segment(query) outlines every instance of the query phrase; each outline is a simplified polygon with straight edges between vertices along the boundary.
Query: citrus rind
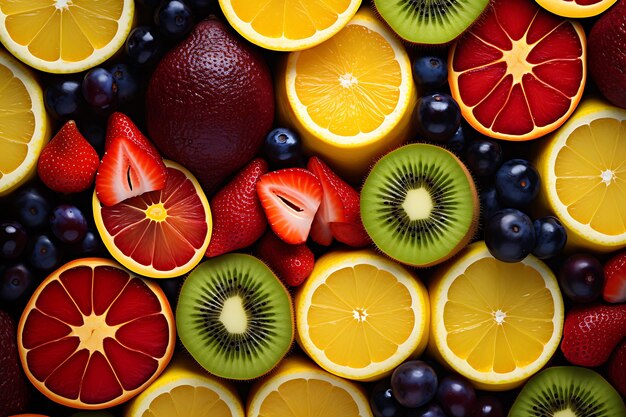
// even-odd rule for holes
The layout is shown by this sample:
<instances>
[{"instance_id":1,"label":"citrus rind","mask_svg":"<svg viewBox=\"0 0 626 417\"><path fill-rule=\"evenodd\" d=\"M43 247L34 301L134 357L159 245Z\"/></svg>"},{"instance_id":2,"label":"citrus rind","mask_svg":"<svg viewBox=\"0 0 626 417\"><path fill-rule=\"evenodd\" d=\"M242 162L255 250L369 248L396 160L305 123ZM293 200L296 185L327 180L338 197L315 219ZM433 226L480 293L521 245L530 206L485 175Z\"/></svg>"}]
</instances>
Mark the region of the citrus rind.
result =
<instances>
[{"instance_id":1,"label":"citrus rind","mask_svg":"<svg viewBox=\"0 0 626 417\"><path fill-rule=\"evenodd\" d=\"M560 16L571 18L585 18L595 16L602 13L612 6L618 0L601 0L591 4L580 4L575 1L557 0L535 0L539 5L550 12Z\"/></svg>"}]
</instances>

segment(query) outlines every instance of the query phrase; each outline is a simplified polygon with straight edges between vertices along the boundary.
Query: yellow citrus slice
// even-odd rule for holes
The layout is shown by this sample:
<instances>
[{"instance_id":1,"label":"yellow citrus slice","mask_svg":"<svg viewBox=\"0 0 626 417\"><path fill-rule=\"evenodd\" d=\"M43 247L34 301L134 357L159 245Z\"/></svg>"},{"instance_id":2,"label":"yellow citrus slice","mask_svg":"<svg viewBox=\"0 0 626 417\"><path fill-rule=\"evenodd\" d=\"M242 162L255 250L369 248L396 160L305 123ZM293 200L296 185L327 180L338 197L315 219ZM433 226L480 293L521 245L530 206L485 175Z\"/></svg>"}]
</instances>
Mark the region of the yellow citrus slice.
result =
<instances>
[{"instance_id":1,"label":"yellow citrus slice","mask_svg":"<svg viewBox=\"0 0 626 417\"><path fill-rule=\"evenodd\" d=\"M280 51L292 51L305 49L320 44L334 35L344 27L357 11L362 0L272 0L260 1L238 0L219 0L222 11L230 24L244 37L251 42L263 48Z\"/></svg>"},{"instance_id":2,"label":"yellow citrus slice","mask_svg":"<svg viewBox=\"0 0 626 417\"><path fill-rule=\"evenodd\" d=\"M91 68L105 61L121 48L132 27L134 12L134 0L36 0L26 1L0 0L0 40L11 53L28 65L42 71L54 73L75 73Z\"/></svg>"},{"instance_id":3,"label":"yellow citrus slice","mask_svg":"<svg viewBox=\"0 0 626 417\"><path fill-rule=\"evenodd\" d=\"M49 121L44 106L42 90L31 71L25 66L7 53L0 50L0 196L8 194L32 177L36 172L36 164L41 150L50 137L50 130Z\"/></svg>"},{"instance_id":4,"label":"yellow citrus slice","mask_svg":"<svg viewBox=\"0 0 626 417\"><path fill-rule=\"evenodd\" d=\"M372 417L367 395L361 386L355 383L328 373L307 359L294 355L283 360L279 366L269 375L254 384L249 395L246 410L246 417L296 417L313 416L336 417Z\"/></svg>"},{"instance_id":5,"label":"yellow citrus slice","mask_svg":"<svg viewBox=\"0 0 626 417\"><path fill-rule=\"evenodd\" d=\"M244 411L243 404L234 386L229 382L209 374L188 356L179 355L174 358L162 374L145 390L128 403L124 412L124 417L244 417Z\"/></svg>"},{"instance_id":6,"label":"yellow citrus slice","mask_svg":"<svg viewBox=\"0 0 626 417\"><path fill-rule=\"evenodd\" d=\"M161 190L149 192L125 200L112 206L105 206L100 203L94 190L92 201L94 221L103 242L113 257L125 267L138 274L153 278L168 278L182 275L190 271L203 259L211 237L212 225L211 212L207 198L198 182L191 173L179 164L165 160L167 171L166 186Z\"/></svg>"},{"instance_id":7,"label":"yellow citrus slice","mask_svg":"<svg viewBox=\"0 0 626 417\"><path fill-rule=\"evenodd\" d=\"M626 247L626 110L596 99L587 99L582 102L569 120L542 143L537 164L542 180L542 190L540 194L543 202L562 222L568 230L569 245L607 252Z\"/></svg>"},{"instance_id":8,"label":"yellow citrus slice","mask_svg":"<svg viewBox=\"0 0 626 417\"><path fill-rule=\"evenodd\" d=\"M370 166L371 162L386 151L409 139L412 133L410 118L417 99L417 94L412 77L410 60L405 49L396 36L367 9L363 7L341 31L324 43L302 51L292 52L285 59L277 77L277 111L282 124L297 129L307 150L321 156L341 174L348 178L360 178Z\"/></svg>"},{"instance_id":9,"label":"yellow citrus slice","mask_svg":"<svg viewBox=\"0 0 626 417\"><path fill-rule=\"evenodd\" d=\"M335 375L356 380L374 380L389 374L398 365L411 356L420 354L427 346L430 308L426 289L420 280L398 263L371 250L339 251L327 253L318 259L310 276L298 290L295 296L297 340L306 353L320 366Z\"/></svg>"},{"instance_id":10,"label":"yellow citrus slice","mask_svg":"<svg viewBox=\"0 0 626 417\"><path fill-rule=\"evenodd\" d=\"M574 18L584 18L598 15L606 10L614 4L618 0L535 0L539 5L552 13L565 17Z\"/></svg>"},{"instance_id":11,"label":"yellow citrus slice","mask_svg":"<svg viewBox=\"0 0 626 417\"><path fill-rule=\"evenodd\" d=\"M431 307L431 327L429 350L444 363L471 380L479 389L494 390L507 390L519 385L542 368L546 364L558 347L562 332L564 312L562 296L555 276L543 262L530 255L520 262L508 263L497 260L491 256L484 242L480 241L467 246L460 254L436 272L429 288Z\"/></svg>"}]
</instances>

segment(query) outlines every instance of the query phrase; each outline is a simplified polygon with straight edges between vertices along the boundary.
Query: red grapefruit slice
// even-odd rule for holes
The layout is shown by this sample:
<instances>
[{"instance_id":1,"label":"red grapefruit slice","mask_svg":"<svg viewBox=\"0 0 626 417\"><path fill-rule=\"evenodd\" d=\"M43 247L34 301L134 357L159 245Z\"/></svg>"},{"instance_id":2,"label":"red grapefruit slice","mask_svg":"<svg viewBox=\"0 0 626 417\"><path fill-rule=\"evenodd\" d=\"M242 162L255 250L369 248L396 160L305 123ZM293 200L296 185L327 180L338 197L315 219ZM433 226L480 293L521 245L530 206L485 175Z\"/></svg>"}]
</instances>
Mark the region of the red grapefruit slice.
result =
<instances>
[{"instance_id":1,"label":"red grapefruit slice","mask_svg":"<svg viewBox=\"0 0 626 417\"><path fill-rule=\"evenodd\" d=\"M124 402L144 389L162 372L171 358L175 345L175 320L166 296L157 284L134 275L112 260L97 258L85 258L69 262L47 277L37 288L23 312L18 326L18 348L25 373L35 387L52 400L69 407L84 409L102 409Z\"/></svg>"},{"instance_id":2,"label":"red grapefruit slice","mask_svg":"<svg viewBox=\"0 0 626 417\"><path fill-rule=\"evenodd\" d=\"M450 88L453 96L461 108L464 117L477 131L494 138L517 141L535 139L552 131L562 125L575 109L582 96L586 78L586 41L583 27L577 22L560 18L543 10L533 0L496 0L492 6L467 34L451 47L448 59Z\"/></svg>"},{"instance_id":3,"label":"red grapefruit slice","mask_svg":"<svg viewBox=\"0 0 626 417\"><path fill-rule=\"evenodd\" d=\"M597 15L603 12L613 5L618 0L535 0L539 5L549 11L560 16L574 18L584 18Z\"/></svg>"},{"instance_id":4,"label":"red grapefruit slice","mask_svg":"<svg viewBox=\"0 0 626 417\"><path fill-rule=\"evenodd\" d=\"M210 241L212 222L209 203L197 180L188 170L171 161L164 161L167 168L167 178L165 187L161 190L148 192L125 200L112 206L103 206L94 192L92 203L95 224L106 247L116 260L135 273L152 278L167 278L179 276L188 272L202 260Z\"/></svg>"}]
</instances>

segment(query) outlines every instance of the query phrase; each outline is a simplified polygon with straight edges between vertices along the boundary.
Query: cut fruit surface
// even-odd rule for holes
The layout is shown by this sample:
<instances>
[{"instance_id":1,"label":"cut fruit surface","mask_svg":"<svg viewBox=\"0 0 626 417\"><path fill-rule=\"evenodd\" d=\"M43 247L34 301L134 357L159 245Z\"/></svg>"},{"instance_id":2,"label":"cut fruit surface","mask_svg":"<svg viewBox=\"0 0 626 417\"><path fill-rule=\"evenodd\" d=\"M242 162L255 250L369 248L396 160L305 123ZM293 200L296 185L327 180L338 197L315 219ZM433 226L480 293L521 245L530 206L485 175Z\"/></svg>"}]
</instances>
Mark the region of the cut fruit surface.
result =
<instances>
[{"instance_id":1,"label":"cut fruit surface","mask_svg":"<svg viewBox=\"0 0 626 417\"><path fill-rule=\"evenodd\" d=\"M94 191L92 203L95 224L105 245L114 258L133 272L152 278L168 278L182 275L188 272L202 260L209 244L212 227L211 214L208 201L200 186L191 173L181 166L171 161L165 161L167 172L166 186L161 190L148 192L125 200L112 206L102 206Z\"/></svg>"},{"instance_id":2,"label":"cut fruit surface","mask_svg":"<svg viewBox=\"0 0 626 417\"><path fill-rule=\"evenodd\" d=\"M357 178L365 172L374 158L409 138L411 134L410 117L417 98L412 76L410 60L402 44L388 28L376 18L369 9L363 7L341 31L327 41L315 47L289 54L284 61L277 78L277 107L282 124L296 129L302 138L305 148L321 157L344 178L351 179Z\"/></svg>"},{"instance_id":3,"label":"cut fruit surface","mask_svg":"<svg viewBox=\"0 0 626 417\"><path fill-rule=\"evenodd\" d=\"M174 317L164 293L156 283L135 276L113 261L99 258L85 258L69 262L47 277L36 290L23 312L18 329L18 345L21 361L26 374L35 387L52 400L69 407L84 409L101 409L122 403L143 390L161 373L171 358L175 344L175 332Z\"/></svg>"},{"instance_id":4,"label":"cut fruit surface","mask_svg":"<svg viewBox=\"0 0 626 417\"><path fill-rule=\"evenodd\" d=\"M33 176L36 171L37 161L43 147L48 142L51 133L47 114L45 110L42 90L34 76L28 68L4 51L0 51L0 196L10 193Z\"/></svg>"},{"instance_id":5,"label":"cut fruit surface","mask_svg":"<svg viewBox=\"0 0 626 417\"><path fill-rule=\"evenodd\" d=\"M253 43L264 48L280 51L292 51L306 49L319 44L331 37L343 28L357 11L361 4L361 0L336 0L332 1L312 0L272 0L260 2L244 0L220 0L219 3L228 21L244 38Z\"/></svg>"},{"instance_id":6,"label":"cut fruit surface","mask_svg":"<svg viewBox=\"0 0 626 417\"><path fill-rule=\"evenodd\" d=\"M318 259L310 276L298 290L295 296L297 340L306 353L323 368L336 375L355 380L375 380L388 374L398 365L412 355L421 353L425 347L428 339L429 317L429 303L426 289L421 281L397 263L371 250L360 250L349 252L340 251L327 253Z\"/></svg>"},{"instance_id":7,"label":"cut fruit surface","mask_svg":"<svg viewBox=\"0 0 626 417\"><path fill-rule=\"evenodd\" d=\"M279 367L270 375L256 382L253 386L248 399L246 413L247 417L292 417L313 416L336 417L373 417L367 397L362 387L353 382L338 377L323 370L309 360L293 355L282 361Z\"/></svg>"},{"instance_id":8,"label":"cut fruit surface","mask_svg":"<svg viewBox=\"0 0 626 417\"><path fill-rule=\"evenodd\" d=\"M124 413L124 417L170 417L174 416L185 417L244 417L244 410L242 402L233 385L226 381L210 375L189 357L185 355L179 355L172 360L165 370L150 386L129 402Z\"/></svg>"},{"instance_id":9,"label":"cut fruit surface","mask_svg":"<svg viewBox=\"0 0 626 417\"><path fill-rule=\"evenodd\" d=\"M132 27L134 12L134 0L122 0L103 1L95 0L40 0L25 2L19 2L8 0L0 0L0 40L11 53L28 65L42 71L54 73L74 73L89 69L105 61L121 48Z\"/></svg>"},{"instance_id":10,"label":"cut fruit surface","mask_svg":"<svg viewBox=\"0 0 626 417\"><path fill-rule=\"evenodd\" d=\"M542 190L539 194L544 206L557 215L568 231L568 244L575 247L583 247L599 251L607 252L626 247L626 110L611 105L596 99L585 99L567 122L542 143L536 164L542 179Z\"/></svg>"},{"instance_id":11,"label":"cut fruit surface","mask_svg":"<svg viewBox=\"0 0 626 417\"><path fill-rule=\"evenodd\" d=\"M565 17L574 18L584 18L598 15L612 6L618 0L535 0L539 5L554 14Z\"/></svg>"},{"instance_id":12,"label":"cut fruit surface","mask_svg":"<svg viewBox=\"0 0 626 417\"><path fill-rule=\"evenodd\" d=\"M578 22L562 19L539 8L533 0L496 0L493 5L468 33L451 47L448 62L451 93L460 106L464 118L476 129L487 136L508 140L526 140L538 138L554 130L564 123L574 110L582 96L586 78L586 40L583 28Z\"/></svg>"},{"instance_id":13,"label":"cut fruit surface","mask_svg":"<svg viewBox=\"0 0 626 417\"><path fill-rule=\"evenodd\" d=\"M545 264L530 254L522 262L508 263L496 260L489 252L484 242L480 241L470 245L435 273L435 277L429 287L430 300L432 309L429 348L432 353L457 372L468 378L480 389L493 390L507 390L519 385L542 368L552 356L558 347L563 329L564 311L562 296L555 276Z\"/></svg>"}]
</instances>

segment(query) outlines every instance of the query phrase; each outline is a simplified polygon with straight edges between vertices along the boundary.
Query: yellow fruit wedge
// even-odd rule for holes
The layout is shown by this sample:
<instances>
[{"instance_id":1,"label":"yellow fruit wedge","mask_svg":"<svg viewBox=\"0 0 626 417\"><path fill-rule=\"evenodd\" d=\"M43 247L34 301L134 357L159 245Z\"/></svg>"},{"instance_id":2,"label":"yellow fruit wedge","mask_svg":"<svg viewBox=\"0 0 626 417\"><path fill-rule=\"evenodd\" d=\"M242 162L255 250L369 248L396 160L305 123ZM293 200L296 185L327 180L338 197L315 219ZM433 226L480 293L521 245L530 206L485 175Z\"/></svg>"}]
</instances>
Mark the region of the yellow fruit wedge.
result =
<instances>
[{"instance_id":1,"label":"yellow fruit wedge","mask_svg":"<svg viewBox=\"0 0 626 417\"><path fill-rule=\"evenodd\" d=\"M276 370L266 377L261 379L254 384L249 395L246 410L246 417L298 417L313 416L336 417L373 417L367 396L362 387L355 383L328 373L307 359L294 355L284 359Z\"/></svg>"},{"instance_id":2,"label":"yellow fruit wedge","mask_svg":"<svg viewBox=\"0 0 626 417\"><path fill-rule=\"evenodd\" d=\"M420 280L398 263L371 250L339 251L327 253L318 259L310 276L298 290L295 297L297 340L306 353L320 366L335 375L354 380L375 380L391 373L395 367L411 356L420 354L427 345L430 311L427 290Z\"/></svg>"},{"instance_id":3,"label":"yellow fruit wedge","mask_svg":"<svg viewBox=\"0 0 626 417\"><path fill-rule=\"evenodd\" d=\"M598 15L602 13L612 6L618 0L597 0L593 1L583 0L535 0L539 5L550 12L560 16L572 18L584 18Z\"/></svg>"},{"instance_id":4,"label":"yellow fruit wedge","mask_svg":"<svg viewBox=\"0 0 626 417\"><path fill-rule=\"evenodd\" d=\"M491 256L484 242L480 241L468 246L458 255L435 272L434 278L429 287L431 307L431 330L428 350L455 371L470 379L479 389L498 391L512 389L540 370L552 356L558 347L563 329L564 311L562 296L555 276L543 262L530 255L520 262L508 263L497 260Z\"/></svg>"},{"instance_id":5,"label":"yellow fruit wedge","mask_svg":"<svg viewBox=\"0 0 626 417\"><path fill-rule=\"evenodd\" d=\"M272 50L281 51L292 51L305 49L320 44L334 35L344 27L357 11L361 4L361 0L271 0L260 1L240 0L219 0L220 7L228 21L244 38L261 47Z\"/></svg>"},{"instance_id":6,"label":"yellow fruit wedge","mask_svg":"<svg viewBox=\"0 0 626 417\"><path fill-rule=\"evenodd\" d=\"M588 98L580 104L569 120L560 128L541 142L536 165L540 173L541 181L540 203L559 218L568 231L568 246L572 248L583 248L604 252L612 251L626 247L626 110L611 105L601 100Z\"/></svg>"},{"instance_id":7,"label":"yellow fruit wedge","mask_svg":"<svg viewBox=\"0 0 626 417\"><path fill-rule=\"evenodd\" d=\"M8 194L32 177L36 171L37 161L42 148L48 141L50 137L50 129L48 117L44 107L42 90L31 71L24 65L5 52L0 50L0 196Z\"/></svg>"},{"instance_id":8,"label":"yellow fruit wedge","mask_svg":"<svg viewBox=\"0 0 626 417\"><path fill-rule=\"evenodd\" d=\"M278 115L281 124L294 128L299 134L307 151L321 156L341 175L349 179L359 180L377 157L409 139L412 134L411 115L417 99L417 95L412 76L410 59L398 38L366 8L362 8L343 29L327 41L315 47L291 53L285 57L276 79L276 95Z\"/></svg>"},{"instance_id":9,"label":"yellow fruit wedge","mask_svg":"<svg viewBox=\"0 0 626 417\"><path fill-rule=\"evenodd\" d=\"M234 386L229 382L206 373L191 357L180 355L173 359L164 372L146 389L140 394L129 401L124 412L124 417L244 417L244 411L242 402Z\"/></svg>"},{"instance_id":10,"label":"yellow fruit wedge","mask_svg":"<svg viewBox=\"0 0 626 417\"><path fill-rule=\"evenodd\" d=\"M0 40L11 53L26 64L41 71L56 73L74 73L89 69L105 61L122 47L132 27L134 14L134 0L32 0L26 1L0 0Z\"/></svg>"}]
</instances>

